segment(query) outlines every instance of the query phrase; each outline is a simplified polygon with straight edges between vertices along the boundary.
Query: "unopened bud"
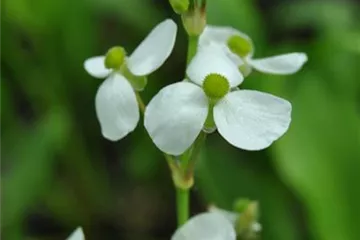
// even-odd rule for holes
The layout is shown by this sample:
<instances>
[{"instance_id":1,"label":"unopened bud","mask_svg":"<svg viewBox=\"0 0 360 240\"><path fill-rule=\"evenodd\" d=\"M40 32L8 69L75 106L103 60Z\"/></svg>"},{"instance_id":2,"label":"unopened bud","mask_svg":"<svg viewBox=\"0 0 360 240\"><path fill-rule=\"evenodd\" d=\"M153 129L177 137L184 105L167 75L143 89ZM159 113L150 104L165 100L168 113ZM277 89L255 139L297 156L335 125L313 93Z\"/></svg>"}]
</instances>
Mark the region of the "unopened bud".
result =
<instances>
[{"instance_id":1,"label":"unopened bud","mask_svg":"<svg viewBox=\"0 0 360 240\"><path fill-rule=\"evenodd\" d=\"M249 199L245 198L240 198L242 199L238 199L234 204L233 208L235 212L241 213L245 211L248 207L248 205L252 202Z\"/></svg>"},{"instance_id":2,"label":"unopened bud","mask_svg":"<svg viewBox=\"0 0 360 240\"><path fill-rule=\"evenodd\" d=\"M187 12L190 3L189 0L169 0L170 4L175 12L178 14L182 14L186 12Z\"/></svg>"},{"instance_id":3,"label":"unopened bud","mask_svg":"<svg viewBox=\"0 0 360 240\"><path fill-rule=\"evenodd\" d=\"M206 1L202 1L204 2L200 5L194 3L194 4L190 6L188 11L182 14L182 21L185 29L189 36L199 36L203 31L206 25Z\"/></svg>"},{"instance_id":4,"label":"unopened bud","mask_svg":"<svg viewBox=\"0 0 360 240\"><path fill-rule=\"evenodd\" d=\"M257 202L255 201L249 201L247 205L246 202L249 200L245 200L241 205L239 201L239 211L242 207L246 208L241 212L239 217L235 225L236 231L238 235L245 239L253 239L261 230L261 226L257 221L259 217L259 207Z\"/></svg>"}]
</instances>

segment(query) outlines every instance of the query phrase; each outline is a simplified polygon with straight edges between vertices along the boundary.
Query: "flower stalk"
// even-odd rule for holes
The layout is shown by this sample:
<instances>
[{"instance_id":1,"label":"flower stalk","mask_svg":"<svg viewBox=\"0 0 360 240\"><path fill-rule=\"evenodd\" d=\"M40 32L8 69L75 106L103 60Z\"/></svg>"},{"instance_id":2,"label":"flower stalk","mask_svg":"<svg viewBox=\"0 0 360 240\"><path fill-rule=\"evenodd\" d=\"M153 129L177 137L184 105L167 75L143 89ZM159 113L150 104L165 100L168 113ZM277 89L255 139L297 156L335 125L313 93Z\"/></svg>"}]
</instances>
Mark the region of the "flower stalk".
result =
<instances>
[{"instance_id":1,"label":"flower stalk","mask_svg":"<svg viewBox=\"0 0 360 240\"><path fill-rule=\"evenodd\" d=\"M200 150L202 144L205 139L206 135L202 131L199 136L195 142L180 158L180 164L181 174L184 185L182 186L176 186L177 198L177 205L178 227L182 226L189 218L189 201L190 189L194 183L193 174L196 159ZM188 66L196 53L200 34L201 34L206 24L206 12L205 14L206 0L202 1L201 7L197 1L198 0L193 0L190 4L189 12L183 14L182 17L184 27L188 34L188 40L187 63Z\"/></svg>"}]
</instances>

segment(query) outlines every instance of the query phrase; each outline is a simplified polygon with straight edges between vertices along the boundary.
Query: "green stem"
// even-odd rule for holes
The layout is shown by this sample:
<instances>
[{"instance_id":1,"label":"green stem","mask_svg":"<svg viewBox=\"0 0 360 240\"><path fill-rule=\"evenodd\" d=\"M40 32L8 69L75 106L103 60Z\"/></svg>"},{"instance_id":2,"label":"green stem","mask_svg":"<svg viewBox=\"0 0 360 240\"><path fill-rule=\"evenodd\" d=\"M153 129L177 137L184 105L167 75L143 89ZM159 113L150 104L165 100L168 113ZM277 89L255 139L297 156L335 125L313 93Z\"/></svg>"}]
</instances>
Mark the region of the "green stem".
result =
<instances>
[{"instance_id":1,"label":"green stem","mask_svg":"<svg viewBox=\"0 0 360 240\"><path fill-rule=\"evenodd\" d=\"M199 37L197 36L189 36L188 39L189 39L188 44L187 62L187 64L188 66L190 62L195 55L197 50L198 41Z\"/></svg>"},{"instance_id":2,"label":"green stem","mask_svg":"<svg viewBox=\"0 0 360 240\"><path fill-rule=\"evenodd\" d=\"M176 188L176 192L177 208L177 213L178 227L183 226L181 225L185 224L189 217L189 189L186 189Z\"/></svg>"},{"instance_id":3,"label":"green stem","mask_svg":"<svg viewBox=\"0 0 360 240\"><path fill-rule=\"evenodd\" d=\"M193 178L194 169L195 167L195 163L198 158L202 147L206 139L207 134L205 132L201 131L199 135L193 145L190 157L189 158L187 168L185 174L185 179L188 179Z\"/></svg>"},{"instance_id":4,"label":"green stem","mask_svg":"<svg viewBox=\"0 0 360 240\"><path fill-rule=\"evenodd\" d=\"M177 210L178 228L182 225L188 220L189 216L189 201L190 189L188 188L182 188L176 187ZM187 175L189 162L192 158L192 148L194 147L190 147L180 158L180 169L183 180L189 180L185 178ZM187 63L188 66L190 62L195 55L197 50L198 40L199 36L189 36L188 39Z\"/></svg>"}]
</instances>

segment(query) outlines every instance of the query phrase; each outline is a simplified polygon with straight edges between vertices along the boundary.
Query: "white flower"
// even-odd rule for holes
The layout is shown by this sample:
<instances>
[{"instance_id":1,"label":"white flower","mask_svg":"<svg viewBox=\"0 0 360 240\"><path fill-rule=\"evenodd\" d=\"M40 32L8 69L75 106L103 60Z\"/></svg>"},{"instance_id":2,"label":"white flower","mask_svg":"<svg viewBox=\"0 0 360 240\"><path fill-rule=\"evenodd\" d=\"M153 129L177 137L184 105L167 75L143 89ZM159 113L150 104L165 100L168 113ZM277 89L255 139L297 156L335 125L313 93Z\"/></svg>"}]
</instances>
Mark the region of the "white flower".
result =
<instances>
[{"instance_id":1,"label":"white flower","mask_svg":"<svg viewBox=\"0 0 360 240\"><path fill-rule=\"evenodd\" d=\"M172 237L171 240L236 240L236 233L234 228L232 224L225 218L221 215L217 213L203 213L193 217L186 223L178 229Z\"/></svg>"},{"instance_id":2,"label":"white flower","mask_svg":"<svg viewBox=\"0 0 360 240\"><path fill-rule=\"evenodd\" d=\"M125 51L120 47L116 47L110 50L107 56L98 56L87 59L84 63L85 70L92 76L98 78L106 78L97 91L95 102L96 111L101 127L102 135L109 140L114 141L120 140L135 129L139 120L139 109L136 97L131 80L120 68L125 68L128 74L135 78L138 76L145 76L157 70L165 61L169 56L174 46L176 36L177 28L176 24L171 20L167 19L156 26L140 44L129 57L125 57Z\"/></svg>"},{"instance_id":3,"label":"white flower","mask_svg":"<svg viewBox=\"0 0 360 240\"><path fill-rule=\"evenodd\" d=\"M250 72L252 67L261 72L272 74L291 74L300 70L303 65L307 60L307 55L304 53L291 53L259 59L253 59L254 49L252 41L249 36L231 27L215 26L207 25L199 39L199 46L206 46L212 43L219 44L226 53L229 58L238 66L243 66L244 67L243 71Z\"/></svg>"},{"instance_id":4,"label":"white flower","mask_svg":"<svg viewBox=\"0 0 360 240\"><path fill-rule=\"evenodd\" d=\"M285 133L289 126L291 119L291 104L287 101L269 94L251 90L241 90L229 91L239 85L243 79L235 64L227 58L223 52L218 50L201 48L191 62L187 70L187 75L195 84L186 81L169 85L161 90L150 102L145 111L144 125L150 136L157 147L164 152L173 155L180 155L192 144L202 129L206 121L213 116L213 121L219 132L228 142L236 147L247 150L260 150L267 147Z\"/></svg>"},{"instance_id":5,"label":"white flower","mask_svg":"<svg viewBox=\"0 0 360 240\"><path fill-rule=\"evenodd\" d=\"M85 238L82 230L80 227L76 229L67 239L68 240L84 240Z\"/></svg>"},{"instance_id":6,"label":"white flower","mask_svg":"<svg viewBox=\"0 0 360 240\"><path fill-rule=\"evenodd\" d=\"M209 208L209 212L219 214L229 221L233 226L235 228L236 225L238 220L241 215L240 213L228 211L223 209L218 208L214 206L212 206ZM260 232L262 228L261 224L257 222L253 222L251 227L253 232L256 233Z\"/></svg>"}]
</instances>

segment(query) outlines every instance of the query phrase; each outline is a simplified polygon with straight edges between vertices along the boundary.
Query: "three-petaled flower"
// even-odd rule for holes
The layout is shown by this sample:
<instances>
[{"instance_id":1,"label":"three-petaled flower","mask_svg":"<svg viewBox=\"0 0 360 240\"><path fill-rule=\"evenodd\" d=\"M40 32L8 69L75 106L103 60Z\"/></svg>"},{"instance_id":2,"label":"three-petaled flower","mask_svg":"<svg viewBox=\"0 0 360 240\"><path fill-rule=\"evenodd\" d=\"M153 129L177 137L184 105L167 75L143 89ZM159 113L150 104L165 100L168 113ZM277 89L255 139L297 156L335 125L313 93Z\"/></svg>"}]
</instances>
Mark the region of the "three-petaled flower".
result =
<instances>
[{"instance_id":1,"label":"three-petaled flower","mask_svg":"<svg viewBox=\"0 0 360 240\"><path fill-rule=\"evenodd\" d=\"M244 33L231 27L207 25L204 30L199 39L199 46L205 46L216 43L221 47L226 54L240 69L245 76L249 74L253 68L261 72L272 74L291 74L297 72L307 60L307 54L296 52L259 59L253 59L254 51L254 47L251 38Z\"/></svg>"},{"instance_id":2,"label":"three-petaled flower","mask_svg":"<svg viewBox=\"0 0 360 240\"><path fill-rule=\"evenodd\" d=\"M119 47L115 47L109 50L106 56L98 56L87 59L84 63L84 67L91 76L98 78L107 78L100 86L97 92L95 102L96 111L101 127L102 135L107 139L113 141L119 140L135 129L139 120L139 108L135 92L137 90L142 90L145 86L145 77L159 68L170 55L174 46L177 30L177 26L171 19L167 19L156 26L133 52L128 58L123 48Z\"/></svg>"},{"instance_id":3,"label":"three-petaled flower","mask_svg":"<svg viewBox=\"0 0 360 240\"><path fill-rule=\"evenodd\" d=\"M247 150L260 150L267 147L285 133L289 126L291 119L291 104L287 101L269 94L251 90L237 90L236 87L243 81L243 77L236 66L217 45L205 47L201 47L187 68L187 75L193 83L185 81L172 84L162 89L151 101L146 108L144 121L145 127L157 147L164 152L173 155L180 155L189 148L205 125L205 131L209 124L216 126L219 132L228 142L236 147Z\"/></svg>"}]
</instances>

